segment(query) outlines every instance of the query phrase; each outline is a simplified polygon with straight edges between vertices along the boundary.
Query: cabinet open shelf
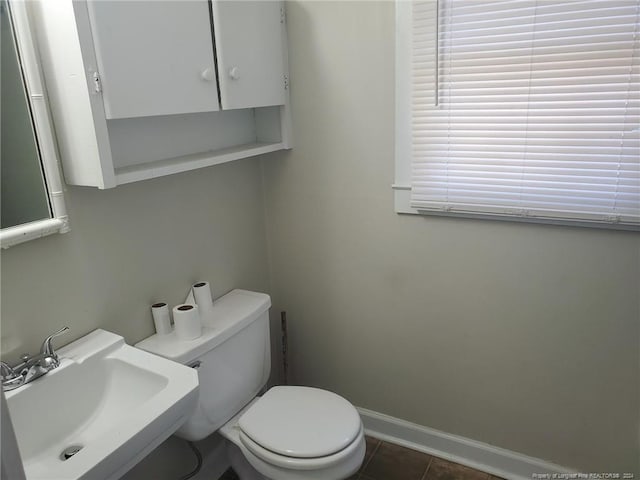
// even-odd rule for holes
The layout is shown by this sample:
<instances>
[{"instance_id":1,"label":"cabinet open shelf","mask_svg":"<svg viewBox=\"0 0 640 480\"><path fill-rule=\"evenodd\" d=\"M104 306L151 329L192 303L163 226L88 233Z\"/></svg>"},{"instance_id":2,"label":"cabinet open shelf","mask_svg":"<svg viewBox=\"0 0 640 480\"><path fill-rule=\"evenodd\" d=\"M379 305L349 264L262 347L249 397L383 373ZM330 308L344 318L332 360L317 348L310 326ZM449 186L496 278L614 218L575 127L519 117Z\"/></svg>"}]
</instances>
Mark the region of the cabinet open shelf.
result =
<instances>
[{"instance_id":1,"label":"cabinet open shelf","mask_svg":"<svg viewBox=\"0 0 640 480\"><path fill-rule=\"evenodd\" d=\"M194 154L131 166L115 168L116 185L120 185L206 167L244 158L272 152L286 148L284 143L280 142L269 143L263 142L255 142L210 152Z\"/></svg>"}]
</instances>

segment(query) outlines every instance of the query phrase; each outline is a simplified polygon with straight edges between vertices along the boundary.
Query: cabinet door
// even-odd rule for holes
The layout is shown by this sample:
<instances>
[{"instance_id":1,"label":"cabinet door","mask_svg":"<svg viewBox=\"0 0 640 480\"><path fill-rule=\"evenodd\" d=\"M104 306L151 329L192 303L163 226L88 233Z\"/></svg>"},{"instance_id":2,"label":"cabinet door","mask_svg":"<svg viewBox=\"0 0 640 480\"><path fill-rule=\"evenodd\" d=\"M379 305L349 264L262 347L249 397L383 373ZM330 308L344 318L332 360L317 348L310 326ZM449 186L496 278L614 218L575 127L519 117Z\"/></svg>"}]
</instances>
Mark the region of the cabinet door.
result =
<instances>
[{"instance_id":1,"label":"cabinet door","mask_svg":"<svg viewBox=\"0 0 640 480\"><path fill-rule=\"evenodd\" d=\"M214 27L222 108L231 109L281 105L285 103L284 36L284 2L269 0L256 1L240 0L212 0Z\"/></svg>"},{"instance_id":2,"label":"cabinet door","mask_svg":"<svg viewBox=\"0 0 640 480\"><path fill-rule=\"evenodd\" d=\"M207 0L155 0L149 1L89 0L89 12L97 58L106 114L108 119L215 111L219 109L209 5Z\"/></svg>"}]
</instances>

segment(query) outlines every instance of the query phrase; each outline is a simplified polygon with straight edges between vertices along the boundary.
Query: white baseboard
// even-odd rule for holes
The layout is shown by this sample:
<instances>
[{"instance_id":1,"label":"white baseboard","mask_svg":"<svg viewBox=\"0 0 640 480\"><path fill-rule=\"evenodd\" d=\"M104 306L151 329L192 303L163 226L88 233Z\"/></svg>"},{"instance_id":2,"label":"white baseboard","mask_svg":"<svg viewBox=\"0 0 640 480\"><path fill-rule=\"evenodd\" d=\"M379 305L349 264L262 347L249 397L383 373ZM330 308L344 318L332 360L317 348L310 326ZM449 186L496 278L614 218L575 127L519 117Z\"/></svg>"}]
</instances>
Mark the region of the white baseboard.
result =
<instances>
[{"instance_id":1,"label":"white baseboard","mask_svg":"<svg viewBox=\"0 0 640 480\"><path fill-rule=\"evenodd\" d=\"M549 462L466 438L450 434L412 423L363 408L358 408L361 417L367 434L385 441L403 446L429 454L510 480L531 480L534 474L575 473L575 471Z\"/></svg>"}]
</instances>

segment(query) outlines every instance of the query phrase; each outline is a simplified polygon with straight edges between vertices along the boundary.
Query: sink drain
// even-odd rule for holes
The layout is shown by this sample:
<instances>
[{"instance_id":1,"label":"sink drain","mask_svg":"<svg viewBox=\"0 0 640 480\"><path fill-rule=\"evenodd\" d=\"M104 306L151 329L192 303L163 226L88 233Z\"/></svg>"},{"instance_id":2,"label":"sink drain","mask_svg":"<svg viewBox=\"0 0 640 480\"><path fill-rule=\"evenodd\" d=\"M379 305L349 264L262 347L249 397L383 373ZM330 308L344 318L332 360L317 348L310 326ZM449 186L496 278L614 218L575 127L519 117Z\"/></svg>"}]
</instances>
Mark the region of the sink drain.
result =
<instances>
[{"instance_id":1,"label":"sink drain","mask_svg":"<svg viewBox=\"0 0 640 480\"><path fill-rule=\"evenodd\" d=\"M69 459L70 458L79 452L83 447L84 446L76 445L72 445L63 450L61 454L60 455L60 459L65 460Z\"/></svg>"}]
</instances>

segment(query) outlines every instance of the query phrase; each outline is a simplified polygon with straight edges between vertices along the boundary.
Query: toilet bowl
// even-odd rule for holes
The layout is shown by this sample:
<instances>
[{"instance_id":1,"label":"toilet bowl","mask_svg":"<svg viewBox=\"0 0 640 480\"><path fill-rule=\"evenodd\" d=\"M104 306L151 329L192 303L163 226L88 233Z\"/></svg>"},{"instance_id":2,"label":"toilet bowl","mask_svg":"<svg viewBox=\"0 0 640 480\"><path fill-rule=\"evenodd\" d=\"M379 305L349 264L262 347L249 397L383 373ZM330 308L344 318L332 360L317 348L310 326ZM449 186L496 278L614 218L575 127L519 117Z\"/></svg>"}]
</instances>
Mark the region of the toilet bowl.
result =
<instances>
[{"instance_id":1,"label":"toilet bowl","mask_svg":"<svg viewBox=\"0 0 640 480\"><path fill-rule=\"evenodd\" d=\"M264 396L253 401L219 430L221 435L230 441L230 456L231 464L237 472L246 471L248 465L261 476L248 476L249 480L266 478L281 480L299 480L306 479L325 480L346 478L357 471L361 464L365 453L364 433L360 419L354 407L341 397L328 391L306 387L273 387Z\"/></svg>"},{"instance_id":2,"label":"toilet bowl","mask_svg":"<svg viewBox=\"0 0 640 480\"><path fill-rule=\"evenodd\" d=\"M365 443L362 423L356 408L340 395L322 389L300 386L279 386L271 388L261 396L256 396L266 383L270 372L270 345L268 313L270 302L269 295L241 290L235 290L214 302L211 325L204 326L202 337L187 341L178 339L174 333L149 337L136 345L145 350L197 368L200 385L200 397L196 410L175 434L190 441L200 440L217 431L228 441L228 459L241 480L342 480L356 472L364 459Z\"/></svg>"}]
</instances>

